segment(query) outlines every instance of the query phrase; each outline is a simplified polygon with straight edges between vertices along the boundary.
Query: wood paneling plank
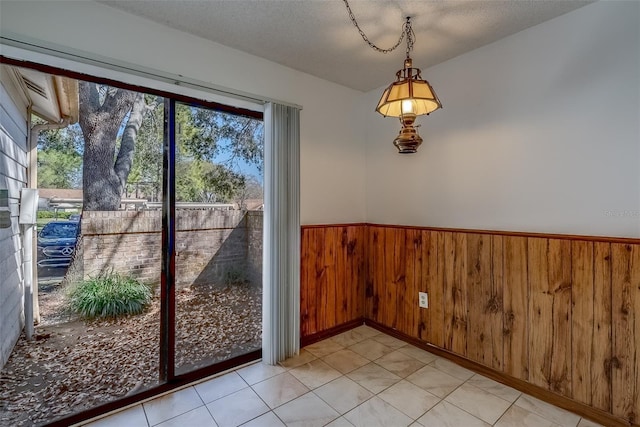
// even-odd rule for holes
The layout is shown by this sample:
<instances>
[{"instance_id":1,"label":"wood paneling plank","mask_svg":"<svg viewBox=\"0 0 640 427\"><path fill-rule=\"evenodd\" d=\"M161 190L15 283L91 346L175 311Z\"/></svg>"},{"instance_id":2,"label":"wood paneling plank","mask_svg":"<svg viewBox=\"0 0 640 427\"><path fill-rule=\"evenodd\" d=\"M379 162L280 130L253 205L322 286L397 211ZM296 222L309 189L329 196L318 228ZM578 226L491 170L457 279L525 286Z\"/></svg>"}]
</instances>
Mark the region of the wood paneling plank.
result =
<instances>
[{"instance_id":1,"label":"wood paneling plank","mask_svg":"<svg viewBox=\"0 0 640 427\"><path fill-rule=\"evenodd\" d=\"M385 228L383 232L384 234L384 252L382 256L384 267L384 277L381 289L382 300L380 305L381 309L381 318L384 325L395 329L395 322L397 299L395 279L396 275L396 259L397 255L396 250L396 229L392 228Z\"/></svg>"},{"instance_id":2,"label":"wood paneling plank","mask_svg":"<svg viewBox=\"0 0 640 427\"><path fill-rule=\"evenodd\" d=\"M491 246L492 250L491 259L491 270L490 297L486 309L490 317L490 343L492 347L492 358L490 366L498 371L502 371L504 360L504 347L503 343L504 337L503 333L504 327L503 288L504 284L503 257L503 236L491 235Z\"/></svg>"},{"instance_id":3,"label":"wood paneling plank","mask_svg":"<svg viewBox=\"0 0 640 427\"><path fill-rule=\"evenodd\" d=\"M349 305L349 309L347 315L347 322L364 316L363 307L365 297L364 293L363 260L363 243L364 227L360 226L351 226L346 228L347 236L346 259L347 278L346 289L348 296L347 300Z\"/></svg>"},{"instance_id":4,"label":"wood paneling plank","mask_svg":"<svg viewBox=\"0 0 640 427\"><path fill-rule=\"evenodd\" d=\"M572 346L572 397L576 400L587 404L591 404L592 388L591 376L593 337L592 333L594 322L594 273L593 269L594 265L593 242L579 241L572 241L572 248L572 336L571 340Z\"/></svg>"},{"instance_id":5,"label":"wood paneling plank","mask_svg":"<svg viewBox=\"0 0 640 427\"><path fill-rule=\"evenodd\" d=\"M380 227L374 227L371 231L371 270L372 276L370 279L372 283L371 319L383 324L384 309L385 304L381 304L381 296L384 296L385 272L385 235L384 228Z\"/></svg>"},{"instance_id":6,"label":"wood paneling plank","mask_svg":"<svg viewBox=\"0 0 640 427\"><path fill-rule=\"evenodd\" d=\"M591 365L590 369L592 389L591 403L594 407L606 411L611 411L612 376L611 365L612 348L611 343L612 335L611 327L612 317L611 244L601 242L594 242L594 301L592 337L591 341L592 349Z\"/></svg>"},{"instance_id":7,"label":"wood paneling plank","mask_svg":"<svg viewBox=\"0 0 640 427\"><path fill-rule=\"evenodd\" d=\"M340 227L336 229L335 256L335 325L341 325L347 321L347 314L349 309L349 305L347 299L348 292L347 288L351 285L348 281L350 278L347 274L348 250L348 238L347 227Z\"/></svg>"},{"instance_id":8,"label":"wood paneling plank","mask_svg":"<svg viewBox=\"0 0 640 427\"><path fill-rule=\"evenodd\" d=\"M301 297L300 304L300 333L302 338L310 334L308 321L309 317L309 304L308 291L311 285L308 275L310 262L309 239L309 230L305 229L301 229L301 247L300 296Z\"/></svg>"},{"instance_id":9,"label":"wood paneling plank","mask_svg":"<svg viewBox=\"0 0 640 427\"><path fill-rule=\"evenodd\" d=\"M553 299L553 345L550 359L551 367L550 390L570 397L572 384L571 371L572 362L571 357L571 300L572 296L571 285L571 240L549 239L549 262L550 284L552 284Z\"/></svg>"},{"instance_id":10,"label":"wood paneling plank","mask_svg":"<svg viewBox=\"0 0 640 427\"><path fill-rule=\"evenodd\" d=\"M530 352L529 362L530 372L529 381L538 386L548 388L550 376L550 364L546 362L551 356L553 336L553 325L552 318L553 296L549 290L548 275L548 239L538 238L528 238L528 265L530 266L528 279L530 287L529 310L530 324L536 326L530 328L529 341L529 349L536 349Z\"/></svg>"},{"instance_id":11,"label":"wood paneling plank","mask_svg":"<svg viewBox=\"0 0 640 427\"><path fill-rule=\"evenodd\" d=\"M359 293L360 297L358 309L358 316L365 317L366 313L365 305L366 301L366 282L368 279L368 270L370 259L369 253L370 249L368 243L369 234L368 231L368 227L359 227L357 234L359 241L356 249L356 257L358 261L358 274L360 286Z\"/></svg>"},{"instance_id":12,"label":"wood paneling plank","mask_svg":"<svg viewBox=\"0 0 640 427\"><path fill-rule=\"evenodd\" d=\"M445 258L445 348L464 356L467 354L467 287L466 283L467 279L466 264L466 235L463 233L447 233L444 240Z\"/></svg>"},{"instance_id":13,"label":"wood paneling plank","mask_svg":"<svg viewBox=\"0 0 640 427\"><path fill-rule=\"evenodd\" d=\"M336 297L336 251L339 246L339 228L335 227L331 227L326 230L324 242L324 268L325 272L323 284L325 288L326 296L325 313L325 322L324 329L328 329L337 325L336 313L338 304Z\"/></svg>"},{"instance_id":14,"label":"wood paneling plank","mask_svg":"<svg viewBox=\"0 0 640 427\"><path fill-rule=\"evenodd\" d=\"M504 284L503 290L504 306L504 327L503 336L504 372L519 379L529 380L529 319L528 304L529 300L528 271L528 243L526 237L503 236L504 249L503 254Z\"/></svg>"},{"instance_id":15,"label":"wood paneling plank","mask_svg":"<svg viewBox=\"0 0 640 427\"><path fill-rule=\"evenodd\" d=\"M318 252L318 248L317 235L322 232L322 230L310 229L308 232L308 250L309 254L308 269L308 288L307 292L308 298L308 334L313 334L319 331L317 319L318 317L318 297L319 293L318 284L318 264L322 258Z\"/></svg>"},{"instance_id":16,"label":"wood paneling plank","mask_svg":"<svg viewBox=\"0 0 640 427\"><path fill-rule=\"evenodd\" d=\"M365 263L366 261L365 287L364 291L365 297L364 304L365 318L375 320L373 309L373 302L374 284L373 282L375 274L374 268L375 262L375 256L374 252L375 248L373 235L374 227L370 226L366 228L366 239L365 250L366 256Z\"/></svg>"},{"instance_id":17,"label":"wood paneling plank","mask_svg":"<svg viewBox=\"0 0 640 427\"><path fill-rule=\"evenodd\" d=\"M467 253L467 239L468 235L465 233L455 233L455 243L456 247L455 252L455 289L453 294L454 310L454 334L452 347L453 351L461 355L467 355L468 314L468 294L466 257Z\"/></svg>"},{"instance_id":18,"label":"wood paneling plank","mask_svg":"<svg viewBox=\"0 0 640 427\"><path fill-rule=\"evenodd\" d=\"M418 292L429 292L428 283L427 262L424 258L424 246L429 243L425 240L425 234L420 230L414 230L413 236L414 240L414 293L415 297L413 310L414 314L414 318L412 322L412 336L417 337L425 341L430 335L429 309L423 309L419 307L418 300Z\"/></svg>"},{"instance_id":19,"label":"wood paneling plank","mask_svg":"<svg viewBox=\"0 0 640 427\"><path fill-rule=\"evenodd\" d=\"M469 332L467 340L467 355L470 359L491 367L492 349L489 313L486 310L491 294L491 237L479 234L469 234L467 238L466 269L469 305L468 316Z\"/></svg>"},{"instance_id":20,"label":"wood paneling plank","mask_svg":"<svg viewBox=\"0 0 640 427\"><path fill-rule=\"evenodd\" d=\"M426 267L427 288L429 293L428 326L429 342L434 345L443 348L445 347L445 267L445 233L438 231L422 231L423 241L423 275Z\"/></svg>"},{"instance_id":21,"label":"wood paneling plank","mask_svg":"<svg viewBox=\"0 0 640 427\"><path fill-rule=\"evenodd\" d=\"M404 281L404 290L399 292L403 294L402 305L398 307L400 318L397 329L406 334L413 336L417 336L417 325L420 314L417 308L418 302L419 283L418 280L419 276L416 275L416 252L422 249L416 240L420 237L420 231L408 229L405 234L405 249L404 272L405 276Z\"/></svg>"},{"instance_id":22,"label":"wood paneling plank","mask_svg":"<svg viewBox=\"0 0 640 427\"><path fill-rule=\"evenodd\" d=\"M318 254L315 264L316 268L316 291L318 304L317 308L316 323L316 332L324 330L329 328L331 323L328 318L329 316L327 308L328 303L327 286L327 270L325 260L326 251L324 249L327 243L327 234L329 233L329 229L325 230L317 230L315 242L317 254Z\"/></svg>"},{"instance_id":23,"label":"wood paneling plank","mask_svg":"<svg viewBox=\"0 0 640 427\"><path fill-rule=\"evenodd\" d=\"M456 268L455 259L455 241L453 233L444 233L443 245L444 259L444 293L443 297L444 311L444 348L451 351L453 350L454 330L455 321L454 304L454 294L456 290L454 273Z\"/></svg>"},{"instance_id":24,"label":"wood paneling plank","mask_svg":"<svg viewBox=\"0 0 640 427\"><path fill-rule=\"evenodd\" d=\"M571 322L570 318L571 302L571 242L567 240L528 238L529 253L528 253L530 296L530 348L535 350L530 353L529 361L530 367L530 381L535 384L565 395L570 395L571 379L570 363L571 347Z\"/></svg>"},{"instance_id":25,"label":"wood paneling plank","mask_svg":"<svg viewBox=\"0 0 640 427\"><path fill-rule=\"evenodd\" d=\"M638 348L640 341L640 245L620 244L616 243L611 245L612 267L612 355L612 411L614 415L621 417L632 423L640 423L640 352Z\"/></svg>"},{"instance_id":26,"label":"wood paneling plank","mask_svg":"<svg viewBox=\"0 0 640 427\"><path fill-rule=\"evenodd\" d=\"M401 310L404 308L404 300L406 292L406 236L407 230L403 229L396 229L393 234L394 236L394 250L393 255L394 265L392 281L394 288L393 293L395 293L396 303L393 312L390 316L391 328L398 329L403 315Z\"/></svg>"}]
</instances>

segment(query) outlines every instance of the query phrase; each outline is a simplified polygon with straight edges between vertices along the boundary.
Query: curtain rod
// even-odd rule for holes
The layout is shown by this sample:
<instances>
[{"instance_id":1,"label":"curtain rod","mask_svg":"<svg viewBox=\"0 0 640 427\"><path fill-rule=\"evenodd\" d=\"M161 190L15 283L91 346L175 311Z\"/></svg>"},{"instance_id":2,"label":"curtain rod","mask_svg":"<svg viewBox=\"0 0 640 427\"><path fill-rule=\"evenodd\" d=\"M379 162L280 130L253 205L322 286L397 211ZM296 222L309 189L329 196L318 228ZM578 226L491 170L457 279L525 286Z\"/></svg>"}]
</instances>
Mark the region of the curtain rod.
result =
<instances>
[{"instance_id":1,"label":"curtain rod","mask_svg":"<svg viewBox=\"0 0 640 427\"><path fill-rule=\"evenodd\" d=\"M262 104L270 102L301 109L303 106L228 88L196 79L189 78L182 75L170 73L115 59L59 45L12 34L2 34L0 38L0 45L10 46L28 51L52 56L57 58L69 60L110 70L152 79L177 86L206 91L218 95L226 96L253 103Z\"/></svg>"}]
</instances>

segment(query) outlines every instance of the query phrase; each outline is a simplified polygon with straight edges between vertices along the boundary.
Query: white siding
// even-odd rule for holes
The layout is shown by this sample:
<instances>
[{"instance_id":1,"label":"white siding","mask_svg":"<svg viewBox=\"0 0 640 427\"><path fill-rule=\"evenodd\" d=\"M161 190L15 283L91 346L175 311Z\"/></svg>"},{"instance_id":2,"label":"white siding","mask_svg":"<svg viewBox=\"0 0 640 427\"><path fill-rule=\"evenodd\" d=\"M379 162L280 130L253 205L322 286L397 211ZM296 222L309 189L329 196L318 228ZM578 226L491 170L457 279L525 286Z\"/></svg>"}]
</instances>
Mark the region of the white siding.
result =
<instances>
[{"instance_id":1,"label":"white siding","mask_svg":"<svg viewBox=\"0 0 640 427\"><path fill-rule=\"evenodd\" d=\"M24 303L23 280L21 269L22 259L21 251L22 243L18 221L20 190L27 184L27 130L26 107L20 103L16 103L9 94L12 89L11 82L3 77L0 88L0 189L9 189L9 201L12 219L12 228L0 229L0 368L6 363L24 325Z\"/></svg>"}]
</instances>

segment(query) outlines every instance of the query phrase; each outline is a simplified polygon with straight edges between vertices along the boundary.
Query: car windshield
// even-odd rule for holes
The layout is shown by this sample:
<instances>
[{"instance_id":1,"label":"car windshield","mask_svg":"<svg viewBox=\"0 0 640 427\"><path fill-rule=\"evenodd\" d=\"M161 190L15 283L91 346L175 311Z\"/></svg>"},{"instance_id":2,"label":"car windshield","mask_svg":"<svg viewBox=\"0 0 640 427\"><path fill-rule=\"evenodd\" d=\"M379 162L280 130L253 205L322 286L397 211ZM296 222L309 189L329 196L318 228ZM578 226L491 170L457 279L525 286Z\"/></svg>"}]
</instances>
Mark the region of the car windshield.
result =
<instances>
[{"instance_id":1,"label":"car windshield","mask_svg":"<svg viewBox=\"0 0 640 427\"><path fill-rule=\"evenodd\" d=\"M69 222L71 223L50 223L46 224L40 233L40 237L50 239L63 238L75 238L77 230L77 223Z\"/></svg>"}]
</instances>

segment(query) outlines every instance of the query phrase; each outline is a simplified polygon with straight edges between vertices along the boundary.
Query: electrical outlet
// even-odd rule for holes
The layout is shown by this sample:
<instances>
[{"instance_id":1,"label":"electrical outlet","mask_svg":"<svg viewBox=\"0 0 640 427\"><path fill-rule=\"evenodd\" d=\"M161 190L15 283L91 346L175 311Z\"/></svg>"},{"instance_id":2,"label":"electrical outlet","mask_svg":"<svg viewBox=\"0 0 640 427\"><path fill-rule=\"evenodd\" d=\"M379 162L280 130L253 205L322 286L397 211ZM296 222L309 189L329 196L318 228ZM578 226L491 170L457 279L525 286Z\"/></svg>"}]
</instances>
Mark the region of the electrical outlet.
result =
<instances>
[{"instance_id":1,"label":"electrical outlet","mask_svg":"<svg viewBox=\"0 0 640 427\"><path fill-rule=\"evenodd\" d=\"M419 292L419 307L424 308L428 308L428 293L424 292Z\"/></svg>"}]
</instances>

